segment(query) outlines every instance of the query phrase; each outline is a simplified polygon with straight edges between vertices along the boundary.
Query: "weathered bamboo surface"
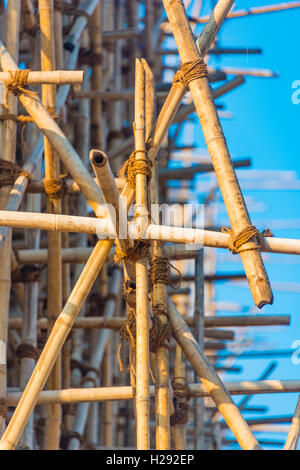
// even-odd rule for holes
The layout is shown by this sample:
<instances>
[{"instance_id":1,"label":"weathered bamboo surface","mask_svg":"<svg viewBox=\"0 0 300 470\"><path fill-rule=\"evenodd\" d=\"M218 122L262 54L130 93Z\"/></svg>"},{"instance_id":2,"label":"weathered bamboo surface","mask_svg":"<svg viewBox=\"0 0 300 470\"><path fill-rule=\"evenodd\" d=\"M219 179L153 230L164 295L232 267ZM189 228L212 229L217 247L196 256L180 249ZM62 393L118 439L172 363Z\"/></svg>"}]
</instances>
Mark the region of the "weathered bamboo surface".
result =
<instances>
[{"instance_id":1,"label":"weathered bamboo surface","mask_svg":"<svg viewBox=\"0 0 300 470\"><path fill-rule=\"evenodd\" d=\"M255 161L255 155L241 154L231 159L221 123L233 115L226 108L228 94L247 94L247 79L280 77L272 63L268 69L255 67L256 54L263 52L260 44L227 44L220 39L224 22L230 35L231 20L259 15L265 22L272 12L296 10L300 5L297 1L237 9L233 0L169 0L140 2L136 0L101 1L11 0L0 5L0 450L121 450L126 449L175 451L231 449L234 444L247 451L280 446L286 450L297 450L300 432L299 398L287 416L268 415L268 407L247 404L253 396L271 395L278 400L300 394L300 381L274 376L281 357L298 358L296 350L263 350L256 335L295 329L293 304L262 314L257 309L274 301L266 270L270 260L283 260L282 273L294 259L283 255L300 255L300 240L286 230L286 238L274 236L268 228L251 225L253 202L241 183ZM223 284L247 278L249 295L241 305L233 298L223 298ZM246 357L260 359L273 358L256 380L249 380ZM285 441L261 438L260 431L278 432L278 423L288 423ZM242 261L237 269L222 271L217 254L222 249L227 262ZM238 66L244 54L250 54L254 67ZM225 209L231 227L222 227L218 216ZM190 210L197 200L203 202L203 208L194 215ZM243 374L231 382L229 374ZM200 149L199 124L204 138ZM239 126L239 113L231 125ZM233 54L235 67L229 66ZM232 398L241 395L241 402Z\"/></svg>"}]
</instances>

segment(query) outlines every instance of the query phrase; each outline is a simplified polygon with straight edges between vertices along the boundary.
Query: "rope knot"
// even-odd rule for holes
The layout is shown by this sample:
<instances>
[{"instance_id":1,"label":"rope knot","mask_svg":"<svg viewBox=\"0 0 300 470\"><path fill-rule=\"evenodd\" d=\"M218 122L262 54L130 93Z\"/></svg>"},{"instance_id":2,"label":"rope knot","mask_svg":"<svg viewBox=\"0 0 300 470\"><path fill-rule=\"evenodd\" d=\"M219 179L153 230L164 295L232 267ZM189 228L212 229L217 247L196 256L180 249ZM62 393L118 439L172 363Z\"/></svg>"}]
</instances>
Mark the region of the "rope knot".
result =
<instances>
[{"instance_id":1,"label":"rope knot","mask_svg":"<svg viewBox=\"0 0 300 470\"><path fill-rule=\"evenodd\" d=\"M261 248L260 243L262 235L257 229L254 225L249 225L235 235L233 234L233 230L226 227L222 227L221 231L230 235L229 244L228 248L232 254L236 254L240 253L244 251L248 251ZM256 247L243 249L243 245L252 240L256 240L258 245L254 246Z\"/></svg>"},{"instance_id":2,"label":"rope knot","mask_svg":"<svg viewBox=\"0 0 300 470\"><path fill-rule=\"evenodd\" d=\"M135 189L135 178L137 174L143 174L147 176L147 183L149 184L152 174L151 170L153 165L151 160L147 158L143 159L136 159L135 157L136 153L141 152L147 155L147 150L135 150L126 161L119 172L119 176L122 178L126 178L127 182L132 189Z\"/></svg>"},{"instance_id":3,"label":"rope knot","mask_svg":"<svg viewBox=\"0 0 300 470\"><path fill-rule=\"evenodd\" d=\"M174 377L174 380L172 381L172 385L174 392L174 406L175 410L173 414L170 418L170 424L173 426L177 424L187 424L189 417L189 409L190 391L188 385L183 377Z\"/></svg>"},{"instance_id":4,"label":"rope knot","mask_svg":"<svg viewBox=\"0 0 300 470\"><path fill-rule=\"evenodd\" d=\"M142 258L149 258L150 255L149 250L149 241L147 241L135 240L133 247L128 250L122 250L118 244L116 246L116 251L114 257L114 261L117 263L125 262L128 260L132 261L130 262L135 262L138 260Z\"/></svg>"},{"instance_id":5,"label":"rope knot","mask_svg":"<svg viewBox=\"0 0 300 470\"><path fill-rule=\"evenodd\" d=\"M181 67L181 72L182 76L181 77L178 73L177 80L178 81L182 81L185 85L187 89L189 88L189 84L194 80L209 76L208 75L208 74L205 62L204 62L203 58L199 57L201 58L195 59L195 60L183 63ZM177 73L175 76L176 77Z\"/></svg>"},{"instance_id":6,"label":"rope knot","mask_svg":"<svg viewBox=\"0 0 300 470\"><path fill-rule=\"evenodd\" d=\"M8 186L13 185L17 177L21 175L25 176L28 180L31 180L32 178L31 174L17 165L11 162L4 160L0 160L0 188L6 186Z\"/></svg>"},{"instance_id":7,"label":"rope knot","mask_svg":"<svg viewBox=\"0 0 300 470\"><path fill-rule=\"evenodd\" d=\"M151 281L148 283L153 285L159 283L167 285L171 285L171 287L176 288L180 287L181 278L181 274L179 270L175 266L170 263L168 258L163 256L158 257L153 258L149 268L149 277ZM178 273L179 277L177 285L172 284L170 280L170 273L171 267Z\"/></svg>"},{"instance_id":8,"label":"rope knot","mask_svg":"<svg viewBox=\"0 0 300 470\"><path fill-rule=\"evenodd\" d=\"M52 200L58 199L62 197L62 195L66 193L67 189L66 184L64 180L64 178L54 179L56 178L44 178L43 181L45 191L49 198Z\"/></svg>"},{"instance_id":9,"label":"rope knot","mask_svg":"<svg viewBox=\"0 0 300 470\"><path fill-rule=\"evenodd\" d=\"M7 95L9 91L16 96L18 96L23 93L28 95L32 97L37 97L37 93L27 88L28 84L28 75L31 69L21 70L19 69L14 71L9 71L10 76L10 80L6 83L6 87L4 101L4 105L7 109Z\"/></svg>"}]
</instances>

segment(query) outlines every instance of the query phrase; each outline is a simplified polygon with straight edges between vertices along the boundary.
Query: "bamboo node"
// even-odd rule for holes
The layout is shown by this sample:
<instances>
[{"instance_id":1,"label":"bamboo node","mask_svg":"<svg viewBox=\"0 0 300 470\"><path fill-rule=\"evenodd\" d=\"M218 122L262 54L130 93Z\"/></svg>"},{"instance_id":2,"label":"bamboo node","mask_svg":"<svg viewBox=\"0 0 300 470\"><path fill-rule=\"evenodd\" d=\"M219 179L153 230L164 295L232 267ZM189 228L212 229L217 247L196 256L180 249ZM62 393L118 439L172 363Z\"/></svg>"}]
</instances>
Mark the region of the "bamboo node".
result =
<instances>
[{"instance_id":1,"label":"bamboo node","mask_svg":"<svg viewBox=\"0 0 300 470\"><path fill-rule=\"evenodd\" d=\"M119 172L119 176L122 178L126 178L127 182L132 189L135 189L135 178L137 174L143 174L147 176L147 183L149 184L152 174L151 170L153 165L151 160L147 158L143 159L136 159L135 154L141 152L147 155L147 150L135 150L126 161L122 167Z\"/></svg>"},{"instance_id":2,"label":"bamboo node","mask_svg":"<svg viewBox=\"0 0 300 470\"><path fill-rule=\"evenodd\" d=\"M16 351L17 356L19 359L26 358L30 358L34 360L36 362L39 356L39 352L37 348L31 344L29 343L25 343L25 342L19 344Z\"/></svg>"},{"instance_id":3,"label":"bamboo node","mask_svg":"<svg viewBox=\"0 0 300 470\"><path fill-rule=\"evenodd\" d=\"M205 62L204 62L203 58L199 57L201 58L195 59L195 60L183 63L181 66L182 79L187 89L189 88L189 84L193 81L198 79L203 78L208 76L208 74Z\"/></svg>"},{"instance_id":4,"label":"bamboo node","mask_svg":"<svg viewBox=\"0 0 300 470\"><path fill-rule=\"evenodd\" d=\"M0 160L0 188L5 186L9 186L13 185L17 177L21 175L25 176L30 182L32 178L31 174L17 165L11 162L4 160Z\"/></svg>"},{"instance_id":5,"label":"bamboo node","mask_svg":"<svg viewBox=\"0 0 300 470\"><path fill-rule=\"evenodd\" d=\"M173 414L170 418L170 422L171 426L179 424L187 424L189 419L189 409L190 391L185 379L182 377L174 377L172 382L172 386L174 391L174 406L175 410Z\"/></svg>"},{"instance_id":6,"label":"bamboo node","mask_svg":"<svg viewBox=\"0 0 300 470\"><path fill-rule=\"evenodd\" d=\"M235 235L234 235L232 230L227 227L222 227L221 231L230 235L228 248L232 254L236 254L240 253L244 251L248 251L261 248L260 243L262 235L257 229L254 225L249 225ZM256 240L258 244L252 248L243 248L243 245L252 240Z\"/></svg>"}]
</instances>

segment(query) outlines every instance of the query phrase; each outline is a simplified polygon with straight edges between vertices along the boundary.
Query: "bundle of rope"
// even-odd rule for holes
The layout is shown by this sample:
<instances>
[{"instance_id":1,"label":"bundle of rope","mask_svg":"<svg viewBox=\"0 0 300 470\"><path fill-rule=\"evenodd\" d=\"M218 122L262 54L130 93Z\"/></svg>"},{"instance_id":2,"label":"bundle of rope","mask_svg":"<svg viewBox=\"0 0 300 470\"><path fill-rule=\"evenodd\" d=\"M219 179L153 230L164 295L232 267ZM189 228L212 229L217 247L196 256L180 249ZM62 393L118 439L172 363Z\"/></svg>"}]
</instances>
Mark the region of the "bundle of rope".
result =
<instances>
[{"instance_id":1,"label":"bundle of rope","mask_svg":"<svg viewBox=\"0 0 300 470\"><path fill-rule=\"evenodd\" d=\"M0 188L6 186L12 186L14 183L17 177L21 175L25 176L28 180L31 180L32 178L31 174L25 170L24 170L19 166L11 162L4 160L0 160Z\"/></svg>"},{"instance_id":2,"label":"bundle of rope","mask_svg":"<svg viewBox=\"0 0 300 470\"><path fill-rule=\"evenodd\" d=\"M152 171L152 167L153 165L151 160L146 157L145 159L136 159L136 153L143 153L147 156L147 150L135 150L125 162L119 172L120 178L126 178L126 181L131 188L135 190L135 178L137 174L143 174L147 176L148 185L151 179Z\"/></svg>"},{"instance_id":3,"label":"bundle of rope","mask_svg":"<svg viewBox=\"0 0 300 470\"><path fill-rule=\"evenodd\" d=\"M203 59L201 57L192 61L186 62L181 65L181 69L178 70L173 79L173 84L180 83L187 89L189 89L189 84L193 81L201 78L208 77L207 67Z\"/></svg>"},{"instance_id":4,"label":"bundle of rope","mask_svg":"<svg viewBox=\"0 0 300 470\"><path fill-rule=\"evenodd\" d=\"M258 230L254 225L249 225L240 231L235 235L234 234L233 230L227 227L224 227L220 230L224 233L226 233L230 235L228 248L234 255L244 251L248 251L262 248L261 247L261 242L264 237L272 237L273 235L269 229L265 229L261 234ZM255 246L251 247L247 246L247 247L243 246L250 241L255 241L257 242Z\"/></svg>"}]
</instances>

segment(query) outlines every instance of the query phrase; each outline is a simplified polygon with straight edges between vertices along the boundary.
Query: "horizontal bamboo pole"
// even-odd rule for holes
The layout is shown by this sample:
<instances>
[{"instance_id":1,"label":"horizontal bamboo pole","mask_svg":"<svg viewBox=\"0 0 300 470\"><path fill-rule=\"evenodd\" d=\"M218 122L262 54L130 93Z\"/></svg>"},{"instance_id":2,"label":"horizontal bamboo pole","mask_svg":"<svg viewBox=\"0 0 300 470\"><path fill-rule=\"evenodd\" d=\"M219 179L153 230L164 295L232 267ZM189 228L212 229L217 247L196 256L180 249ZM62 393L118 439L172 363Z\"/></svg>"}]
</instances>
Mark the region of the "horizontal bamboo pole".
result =
<instances>
[{"instance_id":1,"label":"horizontal bamboo pole","mask_svg":"<svg viewBox=\"0 0 300 470\"><path fill-rule=\"evenodd\" d=\"M290 315L263 315L225 316L221 316L209 317L204 317L204 323L206 328L227 327L240 327L263 326L290 325ZM92 328L104 328L116 330L120 330L125 325L125 319L120 317L109 318L99 317L78 317L74 323L73 328L77 329ZM22 325L22 318L10 317L8 324L9 328L14 329L21 329ZM38 328L43 329L47 329L48 321L45 317L38 320ZM194 319L191 317L184 317L188 326L194 326ZM206 334L209 334L210 330L206 330ZM211 330L215 332L219 330Z\"/></svg>"},{"instance_id":2,"label":"horizontal bamboo pole","mask_svg":"<svg viewBox=\"0 0 300 470\"><path fill-rule=\"evenodd\" d=\"M117 91L104 92L95 90L92 91L74 92L74 98L85 99L100 99L106 102L123 101L127 101L134 100L135 96L134 91L129 91L125 90ZM167 97L168 93L167 91L156 92L156 98L159 100L163 100Z\"/></svg>"},{"instance_id":3,"label":"horizontal bamboo pole","mask_svg":"<svg viewBox=\"0 0 300 470\"><path fill-rule=\"evenodd\" d=\"M214 166L210 163L202 163L200 164L189 167L179 168L160 168L159 173L159 177L161 181L170 180L188 180L193 178L196 174L201 173L214 172ZM249 167L251 164L251 159L247 158L234 160L232 161L234 168L238 168Z\"/></svg>"},{"instance_id":4,"label":"horizontal bamboo pole","mask_svg":"<svg viewBox=\"0 0 300 470\"><path fill-rule=\"evenodd\" d=\"M27 80L28 84L54 84L58 85L65 84L75 84L82 83L84 74L84 72L79 70L75 71L56 70L54 71L30 71L28 75ZM8 72L0 72L0 81L7 82L11 79L11 74Z\"/></svg>"},{"instance_id":5,"label":"horizontal bamboo pole","mask_svg":"<svg viewBox=\"0 0 300 470\"><path fill-rule=\"evenodd\" d=\"M31 180L27 188L27 193L45 193L45 188L42 180ZM79 193L81 192L80 188L76 182L74 180L70 179L65 179L64 182L66 191L70 194ZM125 184L125 180L122 178L115 178L115 184L120 192L123 188ZM95 183L96 182L96 178L94 178Z\"/></svg>"},{"instance_id":6,"label":"horizontal bamboo pole","mask_svg":"<svg viewBox=\"0 0 300 470\"><path fill-rule=\"evenodd\" d=\"M0 211L0 226L25 228L32 229L36 228L40 230L70 232L78 233L78 232L110 236L115 237L109 218L98 219L85 217L35 213L25 212ZM198 229L149 224L146 231L145 239L152 240L160 240L166 242L182 243L217 248L229 248L229 235L225 233ZM270 237L263 237L261 241L261 251L265 252L300 255L300 240Z\"/></svg>"},{"instance_id":7,"label":"horizontal bamboo pole","mask_svg":"<svg viewBox=\"0 0 300 470\"><path fill-rule=\"evenodd\" d=\"M123 386L119 387L83 388L79 388L60 390L42 391L36 404L66 403L95 402L107 401L128 400L133 399L133 391L131 386ZM300 380L267 380L263 381L224 382L224 385L231 395L244 395L292 393L300 392ZM203 384L189 384L190 396L193 398L210 397ZM21 392L12 391L7 394L6 404L13 407L17 405L21 396ZM154 386L150 386L150 396L154 398L155 394Z\"/></svg>"},{"instance_id":8,"label":"horizontal bamboo pole","mask_svg":"<svg viewBox=\"0 0 300 470\"><path fill-rule=\"evenodd\" d=\"M15 250L19 264L47 264L47 249L16 249ZM80 264L87 261L92 251L92 247L71 247L71 248L62 248L62 261L68 263L75 263ZM188 250L183 246L179 244L165 245L164 249L166 256L170 259L194 259L197 255L197 250ZM108 255L111 256L112 252Z\"/></svg>"},{"instance_id":9,"label":"horizontal bamboo pole","mask_svg":"<svg viewBox=\"0 0 300 470\"><path fill-rule=\"evenodd\" d=\"M135 28L129 28L127 29L121 30L103 31L102 34L103 41L113 41L121 39L128 39L136 37L138 37L139 33L137 29Z\"/></svg>"},{"instance_id":10,"label":"horizontal bamboo pole","mask_svg":"<svg viewBox=\"0 0 300 470\"><path fill-rule=\"evenodd\" d=\"M220 68L216 68L208 65L207 70L210 72L223 72L224 74L233 75L253 76L258 77L264 77L268 78L273 77L278 77L278 72L269 69L247 68L235 67L223 66Z\"/></svg>"}]
</instances>

